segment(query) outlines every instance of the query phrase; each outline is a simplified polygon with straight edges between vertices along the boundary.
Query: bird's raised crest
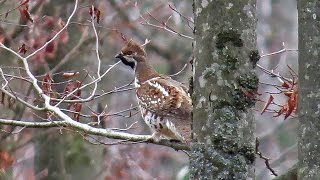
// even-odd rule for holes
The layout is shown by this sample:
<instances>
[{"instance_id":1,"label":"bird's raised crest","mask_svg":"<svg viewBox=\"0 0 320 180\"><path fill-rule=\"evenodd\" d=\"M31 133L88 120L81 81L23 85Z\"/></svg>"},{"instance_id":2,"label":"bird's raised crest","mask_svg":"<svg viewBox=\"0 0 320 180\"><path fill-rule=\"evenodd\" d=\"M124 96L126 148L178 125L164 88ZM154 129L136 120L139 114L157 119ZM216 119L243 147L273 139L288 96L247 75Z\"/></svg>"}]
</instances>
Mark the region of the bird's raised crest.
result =
<instances>
[{"instance_id":1,"label":"bird's raised crest","mask_svg":"<svg viewBox=\"0 0 320 180\"><path fill-rule=\"evenodd\" d=\"M127 44L123 47L121 51L123 55L132 55L136 54L139 55L146 56L146 53L143 47L144 46L142 46L137 43L132 39L130 39Z\"/></svg>"},{"instance_id":2,"label":"bird's raised crest","mask_svg":"<svg viewBox=\"0 0 320 180\"><path fill-rule=\"evenodd\" d=\"M145 39L145 43L139 46L144 47L152 41L148 39Z\"/></svg>"}]
</instances>

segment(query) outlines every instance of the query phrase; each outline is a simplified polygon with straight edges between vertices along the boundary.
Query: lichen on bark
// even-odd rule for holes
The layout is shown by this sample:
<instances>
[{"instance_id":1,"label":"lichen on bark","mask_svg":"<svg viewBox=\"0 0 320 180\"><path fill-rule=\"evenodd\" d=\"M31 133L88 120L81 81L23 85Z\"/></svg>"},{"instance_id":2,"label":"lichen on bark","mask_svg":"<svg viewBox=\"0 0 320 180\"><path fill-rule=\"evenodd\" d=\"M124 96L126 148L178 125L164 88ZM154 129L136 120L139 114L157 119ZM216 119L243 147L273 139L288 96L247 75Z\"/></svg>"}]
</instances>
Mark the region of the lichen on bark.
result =
<instances>
[{"instance_id":1,"label":"lichen on bark","mask_svg":"<svg viewBox=\"0 0 320 180\"><path fill-rule=\"evenodd\" d=\"M195 27L194 65L193 98L194 107L193 118L193 129L195 142L194 142L191 155L191 179L254 179L255 139L255 126L252 109L255 103L255 95L258 85L258 80L253 69L259 55L256 50L256 40L255 27L256 21L254 17L255 11L255 1L246 0L242 1L230 1L219 0L215 1L207 1L204 7L202 1L194 1Z\"/></svg>"},{"instance_id":2,"label":"lichen on bark","mask_svg":"<svg viewBox=\"0 0 320 180\"><path fill-rule=\"evenodd\" d=\"M320 30L320 2L315 0L311 1L306 1L300 0L298 3L298 7L299 47L299 100L298 113L300 125L299 130L298 157L299 161L298 172L298 179L304 180L307 179L320 179L320 100L320 82L319 84L320 74L319 68L320 64L319 62Z\"/></svg>"}]
</instances>

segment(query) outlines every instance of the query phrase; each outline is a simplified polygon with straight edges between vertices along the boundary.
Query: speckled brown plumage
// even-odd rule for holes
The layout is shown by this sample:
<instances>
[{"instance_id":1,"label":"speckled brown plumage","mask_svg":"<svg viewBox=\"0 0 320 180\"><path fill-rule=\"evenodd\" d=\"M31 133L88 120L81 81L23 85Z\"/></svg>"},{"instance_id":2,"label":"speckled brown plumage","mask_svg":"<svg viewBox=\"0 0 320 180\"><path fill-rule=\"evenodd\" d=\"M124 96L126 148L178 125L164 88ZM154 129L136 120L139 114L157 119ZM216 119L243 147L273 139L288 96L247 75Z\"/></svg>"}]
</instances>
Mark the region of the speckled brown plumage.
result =
<instances>
[{"instance_id":1,"label":"speckled brown plumage","mask_svg":"<svg viewBox=\"0 0 320 180\"><path fill-rule=\"evenodd\" d=\"M187 88L179 82L172 79L168 76L160 74L154 70L147 60L147 55L143 47L131 40L123 48L120 54L115 57L120 58L123 63L131 67L135 70L135 77L136 75L135 83L137 99L141 110L142 117L154 133L153 136L157 141L161 136L165 138L182 141L189 144L191 139L191 124L192 120L191 116L192 106L191 100L187 92Z\"/></svg>"}]
</instances>

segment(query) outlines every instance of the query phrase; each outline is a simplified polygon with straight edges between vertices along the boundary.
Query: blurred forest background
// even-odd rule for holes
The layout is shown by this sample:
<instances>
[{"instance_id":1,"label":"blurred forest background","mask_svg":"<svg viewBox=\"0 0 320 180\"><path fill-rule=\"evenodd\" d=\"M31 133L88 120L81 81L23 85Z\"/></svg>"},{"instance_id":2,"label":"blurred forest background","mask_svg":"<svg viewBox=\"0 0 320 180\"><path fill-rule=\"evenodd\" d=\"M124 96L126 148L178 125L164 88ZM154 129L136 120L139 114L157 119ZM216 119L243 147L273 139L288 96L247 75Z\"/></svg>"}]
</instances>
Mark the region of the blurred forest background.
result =
<instances>
[{"instance_id":1,"label":"blurred forest background","mask_svg":"<svg viewBox=\"0 0 320 180\"><path fill-rule=\"evenodd\" d=\"M124 44L123 36L136 39L142 44L146 38L152 41L146 47L149 59L157 71L167 75L178 73L187 63L187 68L173 78L188 84L191 74L192 46L193 40L144 23L148 22L161 27L161 23L156 20L164 21L177 32L192 37L193 31L193 24L187 21L172 9L175 8L187 18L193 20L192 1L156 1L146 0L136 1L124 0L118 1L114 0L102 1L82 0L70 26L59 38L35 56L30 63L33 72L40 80L46 72L52 71L55 82L66 81L60 73L70 71L80 71L79 79L84 79L87 73L96 71L97 64L95 52L95 36L91 26L89 10L92 4L101 11L100 22L97 26L100 42L100 52L102 60L102 71L118 61L114 57ZM30 179L103 179L107 180L120 179L180 179L184 177L189 163L188 157L184 152L176 151L171 148L162 146L142 143L114 145L104 145L94 140L76 132L58 128L42 129L23 129L0 125L0 179L15 179L19 180ZM26 43L27 55L43 44L59 30L72 12L74 5L74 1L68 0L30 0L29 9L33 22L25 18L21 18L19 10L14 10L6 15L7 11L13 9L19 5L20 1L0 0L0 41L17 51L22 44ZM283 48L283 42L286 48L297 49L297 16L296 1L288 0L257 0L257 21L258 48L261 55L277 51ZM271 167L281 174L297 162L297 118L291 117L285 120L282 116L276 117L271 113L260 114L265 102L258 102L256 106L257 136L260 140L260 150L263 154L271 159ZM104 96L96 100L88 102L82 107L82 114L105 111L109 114L100 125L103 127L126 128L133 124L128 132L136 134L151 134L136 109L137 104L134 91L125 91ZM101 94L127 84L133 80L133 71L123 64L119 64L100 82L97 93ZM297 71L297 52L288 52L262 58L258 63L268 69L273 69L286 77L291 78L287 64ZM1 109L0 118L32 120L44 118L45 114L36 114L28 109L20 108L13 109L5 104L0 105ZM16 57L1 49L0 54L0 67L8 74L18 73L18 69L12 68L20 65ZM258 158L256 162L256 173L257 179L266 180L273 177L262 160ZM31 98L34 96L27 83L16 82L13 87ZM260 98L265 101L269 98L269 94L263 92L277 92L273 86L261 84L259 90L262 95ZM279 84L278 80L257 69L260 81L272 84ZM275 102L282 103L286 101L286 97L275 95ZM81 117L79 122L90 123L95 119ZM54 87L62 91L66 84L58 84ZM107 143L113 143L112 139L98 139ZM218 18L219 15L212 13L212 18Z\"/></svg>"}]
</instances>

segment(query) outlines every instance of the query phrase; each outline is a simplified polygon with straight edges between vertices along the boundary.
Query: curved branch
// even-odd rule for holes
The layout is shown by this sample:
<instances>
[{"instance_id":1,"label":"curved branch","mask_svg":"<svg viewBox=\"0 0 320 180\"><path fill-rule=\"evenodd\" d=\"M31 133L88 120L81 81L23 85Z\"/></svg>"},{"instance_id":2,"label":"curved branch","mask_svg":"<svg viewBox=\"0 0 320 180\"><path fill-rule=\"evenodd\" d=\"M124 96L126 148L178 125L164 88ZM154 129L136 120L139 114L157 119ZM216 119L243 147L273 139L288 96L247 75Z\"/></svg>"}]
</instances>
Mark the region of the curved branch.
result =
<instances>
[{"instance_id":1,"label":"curved branch","mask_svg":"<svg viewBox=\"0 0 320 180\"><path fill-rule=\"evenodd\" d=\"M65 121L61 121L39 122L33 122L21 121L4 119L0 119L0 124L6 125L19 126L27 128L45 128L56 127L65 126L74 127L85 132L86 134L95 135L96 135L109 138L114 139L124 140L134 142L141 142L150 143L154 144L167 146L172 148L176 150L190 150L190 148L186 145L182 143L174 142L169 141L164 139L158 142L155 142L152 138L151 140L151 135L138 135L122 132L120 132L110 129L97 128L89 126L85 124L80 123L76 122L77 126L76 127L74 123L70 123Z\"/></svg>"}]
</instances>

